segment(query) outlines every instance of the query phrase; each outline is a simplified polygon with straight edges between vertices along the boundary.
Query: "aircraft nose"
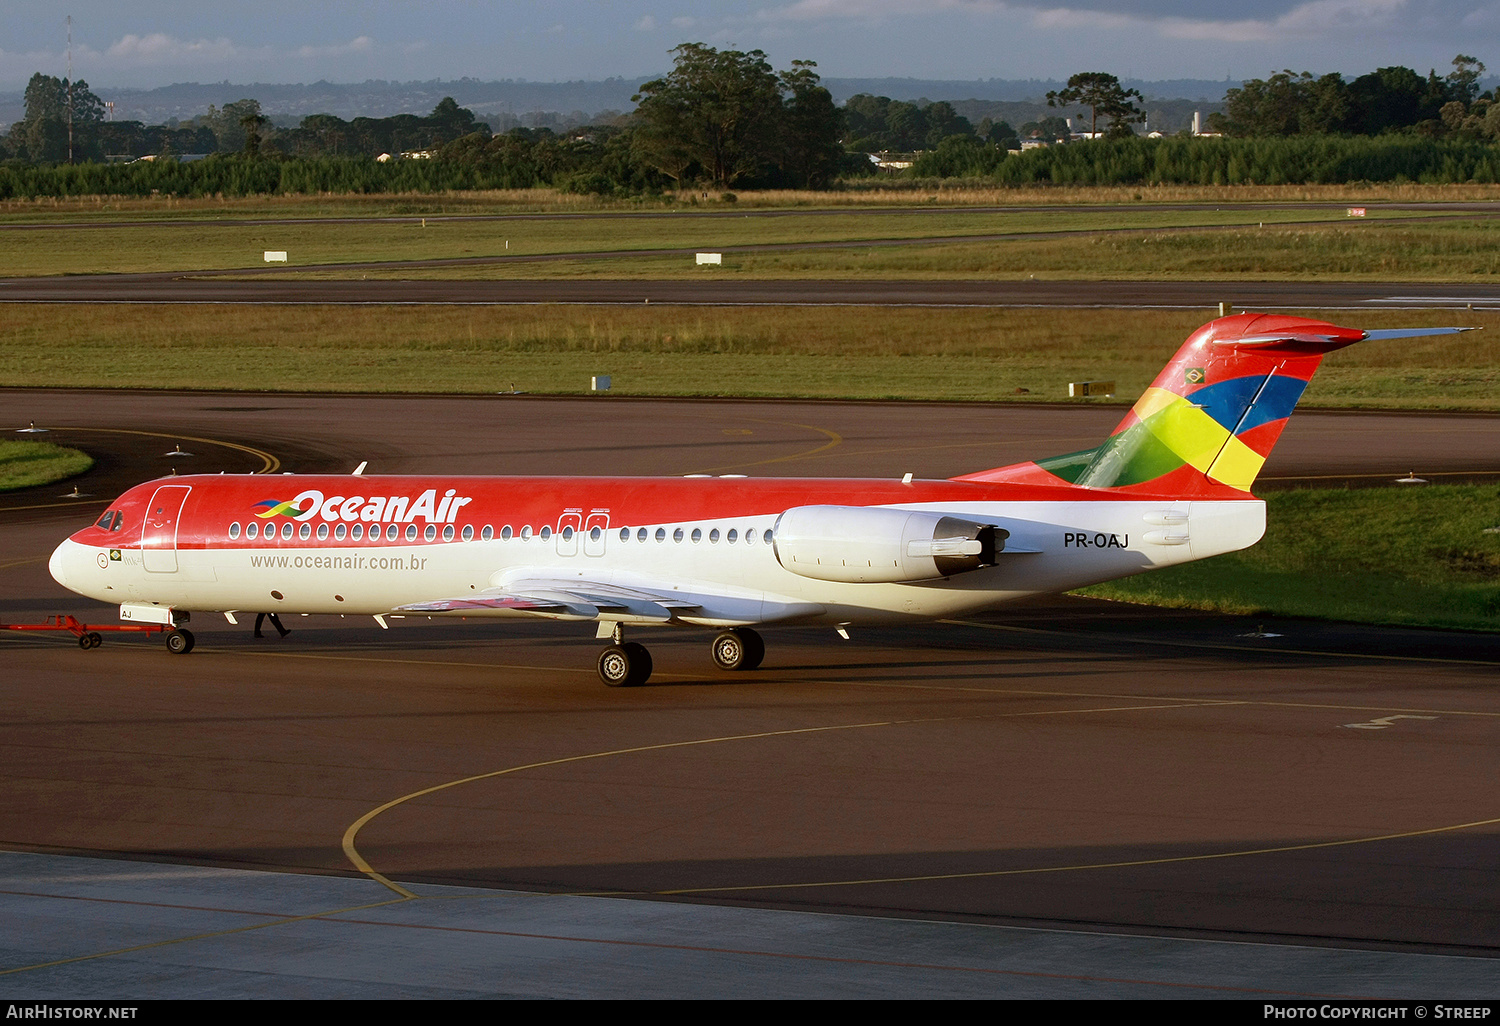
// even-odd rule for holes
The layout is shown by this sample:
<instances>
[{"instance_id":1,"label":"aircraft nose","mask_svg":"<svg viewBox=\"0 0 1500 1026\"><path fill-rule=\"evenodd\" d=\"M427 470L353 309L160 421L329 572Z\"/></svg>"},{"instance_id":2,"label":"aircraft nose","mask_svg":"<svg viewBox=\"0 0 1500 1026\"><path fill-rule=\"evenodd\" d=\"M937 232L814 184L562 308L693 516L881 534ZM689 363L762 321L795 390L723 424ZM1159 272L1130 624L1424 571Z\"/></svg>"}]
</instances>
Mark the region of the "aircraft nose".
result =
<instances>
[{"instance_id":1,"label":"aircraft nose","mask_svg":"<svg viewBox=\"0 0 1500 1026\"><path fill-rule=\"evenodd\" d=\"M67 587L65 566L66 560L66 551L70 545L75 544L70 541L65 541L54 550L49 560L48 568L51 575L60 585Z\"/></svg>"}]
</instances>

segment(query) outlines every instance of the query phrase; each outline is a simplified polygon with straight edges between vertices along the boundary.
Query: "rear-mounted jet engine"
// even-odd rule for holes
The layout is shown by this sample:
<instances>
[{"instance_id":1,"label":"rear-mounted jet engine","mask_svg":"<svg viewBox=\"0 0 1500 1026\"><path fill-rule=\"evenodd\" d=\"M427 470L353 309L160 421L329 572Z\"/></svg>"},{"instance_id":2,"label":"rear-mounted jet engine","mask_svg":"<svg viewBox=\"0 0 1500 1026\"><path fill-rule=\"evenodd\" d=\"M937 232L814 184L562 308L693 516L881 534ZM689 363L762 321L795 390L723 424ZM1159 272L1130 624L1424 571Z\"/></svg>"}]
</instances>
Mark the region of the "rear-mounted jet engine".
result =
<instances>
[{"instance_id":1,"label":"rear-mounted jet engine","mask_svg":"<svg viewBox=\"0 0 1500 1026\"><path fill-rule=\"evenodd\" d=\"M789 508L779 516L773 530L774 552L782 567L804 577L844 583L891 583L933 580L994 565L1009 533L995 526L942 515L890 508L820 505Z\"/></svg>"}]
</instances>

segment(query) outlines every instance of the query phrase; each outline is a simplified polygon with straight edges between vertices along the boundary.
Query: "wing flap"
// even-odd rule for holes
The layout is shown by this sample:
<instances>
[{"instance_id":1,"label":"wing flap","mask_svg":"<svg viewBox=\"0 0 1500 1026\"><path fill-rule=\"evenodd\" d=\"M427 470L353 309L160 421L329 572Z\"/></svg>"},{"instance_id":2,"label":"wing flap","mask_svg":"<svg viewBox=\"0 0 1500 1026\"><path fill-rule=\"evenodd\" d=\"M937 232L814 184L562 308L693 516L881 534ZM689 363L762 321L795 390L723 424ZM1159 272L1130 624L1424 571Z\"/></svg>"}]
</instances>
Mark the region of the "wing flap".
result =
<instances>
[{"instance_id":1,"label":"wing flap","mask_svg":"<svg viewBox=\"0 0 1500 1026\"><path fill-rule=\"evenodd\" d=\"M622 587L602 582L579 580L565 581L533 578L513 581L504 588L488 589L473 595L398 606L401 612L452 613L498 611L529 613L546 617L566 616L593 619L605 614L667 623L681 613L700 609L700 603L651 591Z\"/></svg>"}]
</instances>

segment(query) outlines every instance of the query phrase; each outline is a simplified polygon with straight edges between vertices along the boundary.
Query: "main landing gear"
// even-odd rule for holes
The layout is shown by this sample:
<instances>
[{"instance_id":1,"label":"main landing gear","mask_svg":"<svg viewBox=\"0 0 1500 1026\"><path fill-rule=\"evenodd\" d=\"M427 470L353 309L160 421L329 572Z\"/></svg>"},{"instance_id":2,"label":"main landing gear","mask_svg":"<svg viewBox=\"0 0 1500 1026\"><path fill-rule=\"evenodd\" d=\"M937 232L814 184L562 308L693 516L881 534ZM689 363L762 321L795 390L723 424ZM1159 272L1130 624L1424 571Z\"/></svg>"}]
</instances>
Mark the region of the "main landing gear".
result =
<instances>
[{"instance_id":1,"label":"main landing gear","mask_svg":"<svg viewBox=\"0 0 1500 1026\"><path fill-rule=\"evenodd\" d=\"M753 670L759 666L765 655L764 642L757 632L746 628L735 628L724 631L715 638L711 647L711 654L714 662L720 669L728 671Z\"/></svg>"},{"instance_id":2,"label":"main landing gear","mask_svg":"<svg viewBox=\"0 0 1500 1026\"><path fill-rule=\"evenodd\" d=\"M653 666L649 651L639 643L623 641L623 630L617 623L607 635L614 643L602 652L598 661L598 673L603 683L613 687L642 685L649 679ZM765 654L764 642L758 633L748 628L735 628L724 631L715 637L711 646L711 658L719 668L727 671L752 670L759 666Z\"/></svg>"}]
</instances>

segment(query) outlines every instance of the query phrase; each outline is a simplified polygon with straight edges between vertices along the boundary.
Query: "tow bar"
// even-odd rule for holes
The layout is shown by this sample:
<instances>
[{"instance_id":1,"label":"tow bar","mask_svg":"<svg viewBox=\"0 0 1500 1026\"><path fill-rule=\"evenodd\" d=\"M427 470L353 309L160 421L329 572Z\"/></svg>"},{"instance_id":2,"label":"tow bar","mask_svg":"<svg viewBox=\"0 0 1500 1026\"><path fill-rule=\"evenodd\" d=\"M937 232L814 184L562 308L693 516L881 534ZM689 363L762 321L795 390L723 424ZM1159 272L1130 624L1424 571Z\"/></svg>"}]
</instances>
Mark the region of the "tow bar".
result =
<instances>
[{"instance_id":1,"label":"tow bar","mask_svg":"<svg viewBox=\"0 0 1500 1026\"><path fill-rule=\"evenodd\" d=\"M69 614L48 616L43 623L19 624L0 623L0 629L15 631L55 632L67 631L77 638L79 646L83 651L98 647L103 643L102 632L160 633L165 635L165 641L168 651L174 654L185 654L193 649L194 640L190 631L165 624L128 624L88 625Z\"/></svg>"}]
</instances>

